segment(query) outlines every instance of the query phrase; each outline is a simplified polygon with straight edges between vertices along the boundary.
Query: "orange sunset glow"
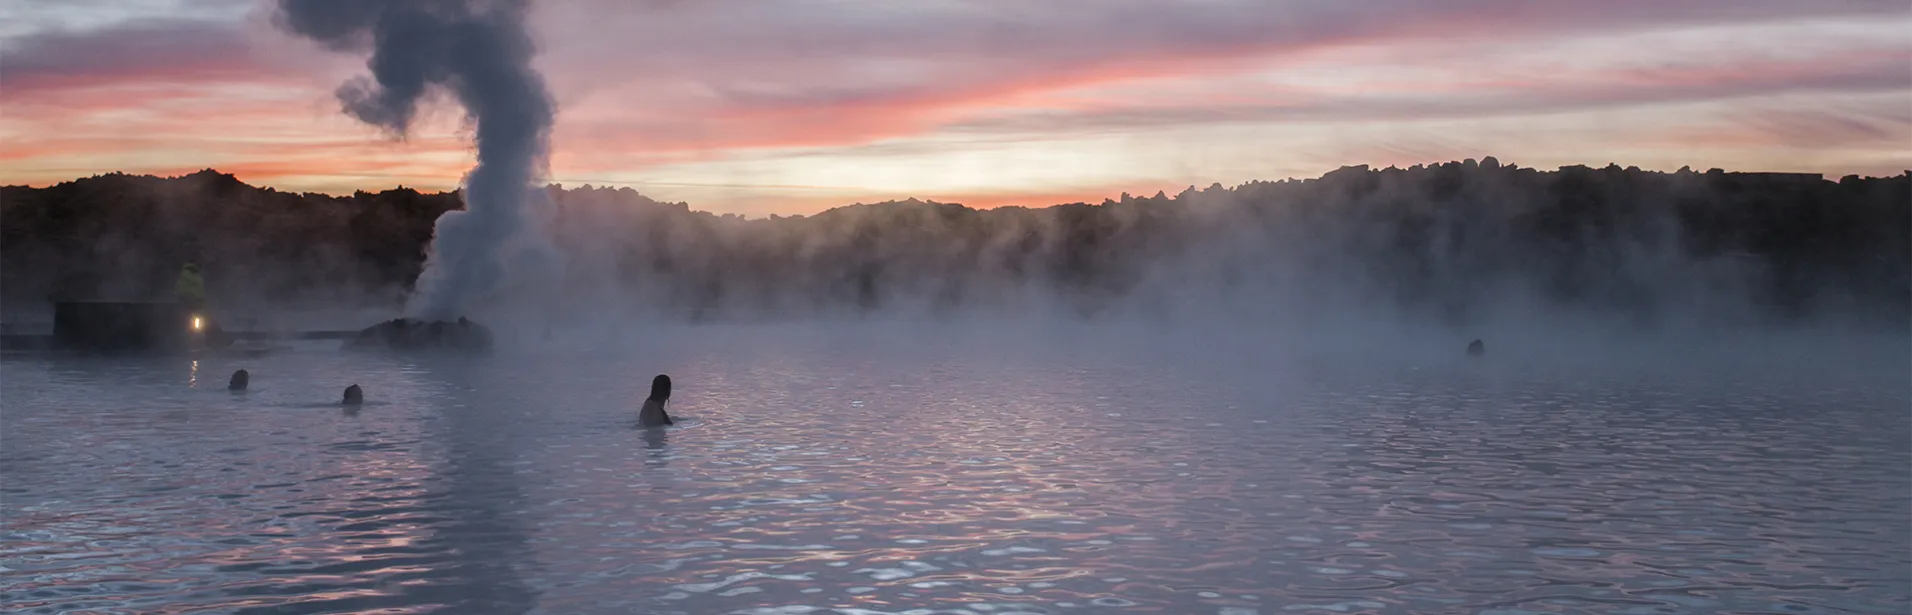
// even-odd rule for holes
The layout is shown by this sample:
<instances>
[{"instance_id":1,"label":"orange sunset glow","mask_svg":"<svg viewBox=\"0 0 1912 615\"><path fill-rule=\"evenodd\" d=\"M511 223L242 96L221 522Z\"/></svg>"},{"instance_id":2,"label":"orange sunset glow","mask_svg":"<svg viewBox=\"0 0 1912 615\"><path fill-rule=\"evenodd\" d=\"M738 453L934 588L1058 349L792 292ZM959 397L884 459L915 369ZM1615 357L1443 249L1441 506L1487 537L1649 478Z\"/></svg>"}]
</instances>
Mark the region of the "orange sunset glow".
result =
<instances>
[{"instance_id":1,"label":"orange sunset glow","mask_svg":"<svg viewBox=\"0 0 1912 615\"><path fill-rule=\"evenodd\" d=\"M1740 1L1652 2L1265 2L1249 0L912 3L838 2L650 2L571 0L535 4L532 17L542 71L557 102L548 179L561 185L619 185L700 209L748 214L809 213L842 204L914 197L984 207L1082 201L1221 183L1313 176L1347 164L1406 165L1489 155L1535 167L1615 162L1665 171L1682 166L1888 176L1912 167L1912 12L1901 3ZM9 8L0 76L0 184L41 186L112 171L174 175L212 167L258 186L338 194L402 186L453 190L474 161L466 122L452 100L436 100L409 134L397 138L342 114L335 90L364 67L365 57L334 53L275 28L271 2L156 0L102 5L34 1Z\"/></svg>"}]
</instances>

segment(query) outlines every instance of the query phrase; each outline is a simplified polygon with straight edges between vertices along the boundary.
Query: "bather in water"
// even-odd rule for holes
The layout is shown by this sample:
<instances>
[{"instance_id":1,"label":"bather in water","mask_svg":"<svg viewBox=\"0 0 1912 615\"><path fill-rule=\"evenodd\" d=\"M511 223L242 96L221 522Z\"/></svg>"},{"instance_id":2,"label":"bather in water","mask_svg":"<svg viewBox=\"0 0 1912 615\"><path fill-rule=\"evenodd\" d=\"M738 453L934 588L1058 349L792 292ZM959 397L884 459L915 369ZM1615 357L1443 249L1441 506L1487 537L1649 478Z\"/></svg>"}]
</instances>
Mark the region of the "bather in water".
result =
<instances>
[{"instance_id":1,"label":"bather in water","mask_svg":"<svg viewBox=\"0 0 1912 615\"><path fill-rule=\"evenodd\" d=\"M650 394L645 401L639 415L639 425L645 427L652 427L670 425L674 423L665 411L665 406L669 399L672 385L670 378L666 375L658 375L653 380L652 389Z\"/></svg>"},{"instance_id":2,"label":"bather in water","mask_svg":"<svg viewBox=\"0 0 1912 615\"><path fill-rule=\"evenodd\" d=\"M244 369L239 369L233 373L229 382L228 389L232 391L242 391L248 388L249 382L249 372Z\"/></svg>"},{"instance_id":3,"label":"bather in water","mask_svg":"<svg viewBox=\"0 0 1912 615\"><path fill-rule=\"evenodd\" d=\"M349 386L345 389L342 401L342 405L355 406L363 404L363 395L361 387L357 383Z\"/></svg>"}]
</instances>

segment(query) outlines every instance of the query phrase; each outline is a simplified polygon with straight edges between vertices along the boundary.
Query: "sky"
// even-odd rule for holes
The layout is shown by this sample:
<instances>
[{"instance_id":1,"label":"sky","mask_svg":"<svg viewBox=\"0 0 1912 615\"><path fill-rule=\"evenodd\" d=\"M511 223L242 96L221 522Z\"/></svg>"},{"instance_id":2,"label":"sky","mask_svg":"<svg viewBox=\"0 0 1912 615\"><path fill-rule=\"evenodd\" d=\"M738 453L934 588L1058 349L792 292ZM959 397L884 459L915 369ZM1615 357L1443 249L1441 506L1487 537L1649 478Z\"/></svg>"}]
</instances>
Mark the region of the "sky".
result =
<instances>
[{"instance_id":1,"label":"sky","mask_svg":"<svg viewBox=\"0 0 1912 615\"><path fill-rule=\"evenodd\" d=\"M749 215L809 213L843 204L913 197L984 207L1057 203L1321 174L1344 165L1402 166L1483 157L1543 169L1575 164L1884 176L1912 170L1912 4L1899 0L1608 0L1603 2L1526 0L535 0L531 24L558 113L549 176L565 186L627 186L658 199ZM449 96L438 99L408 136L396 137L342 114L336 88L365 69L365 58L326 50L274 27L274 4L263 0L10 0L0 11L0 184L41 186L112 171L175 176L210 167L263 187L338 194L390 188L453 189L473 162L466 119Z\"/></svg>"}]
</instances>

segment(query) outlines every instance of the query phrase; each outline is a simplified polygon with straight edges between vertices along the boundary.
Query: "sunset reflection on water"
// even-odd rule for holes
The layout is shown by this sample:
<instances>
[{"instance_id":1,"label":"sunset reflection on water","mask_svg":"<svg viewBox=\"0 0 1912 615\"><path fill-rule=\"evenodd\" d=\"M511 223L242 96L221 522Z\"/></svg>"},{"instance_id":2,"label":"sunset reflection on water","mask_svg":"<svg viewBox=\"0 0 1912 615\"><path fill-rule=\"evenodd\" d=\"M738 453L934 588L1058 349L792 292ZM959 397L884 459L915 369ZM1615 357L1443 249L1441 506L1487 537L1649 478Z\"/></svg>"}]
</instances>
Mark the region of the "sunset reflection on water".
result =
<instances>
[{"instance_id":1,"label":"sunset reflection on water","mask_svg":"<svg viewBox=\"0 0 1912 615\"><path fill-rule=\"evenodd\" d=\"M1774 378L1715 381L1551 377L1543 373L1333 368L1281 375L1112 356L1032 359L998 354L867 356L836 348L715 346L649 358L548 356L438 361L358 357L314 347L245 361L203 359L212 374L248 367L254 387L242 395L179 386L179 362L4 360L5 472L7 612L637 612L678 613L1125 612L1194 613L1509 611L1543 612L1890 611L1907 607L1910 479L1903 386ZM674 428L637 429L634 415L652 374L675 377ZM368 405L350 414L335 403L339 385L363 383Z\"/></svg>"}]
</instances>

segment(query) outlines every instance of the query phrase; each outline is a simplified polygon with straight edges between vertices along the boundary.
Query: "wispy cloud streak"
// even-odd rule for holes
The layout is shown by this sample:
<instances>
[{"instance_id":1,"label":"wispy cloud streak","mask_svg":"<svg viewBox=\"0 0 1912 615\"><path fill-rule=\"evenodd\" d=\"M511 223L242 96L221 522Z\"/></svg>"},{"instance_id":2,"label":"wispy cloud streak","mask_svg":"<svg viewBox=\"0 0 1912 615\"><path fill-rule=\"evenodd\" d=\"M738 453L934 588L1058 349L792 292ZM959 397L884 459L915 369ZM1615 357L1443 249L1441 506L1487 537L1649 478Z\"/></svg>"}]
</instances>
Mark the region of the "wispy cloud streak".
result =
<instances>
[{"instance_id":1,"label":"wispy cloud streak","mask_svg":"<svg viewBox=\"0 0 1912 615\"><path fill-rule=\"evenodd\" d=\"M1000 200L1077 193L1088 186L1155 185L1178 177L1198 184L1225 170L1237 180L1322 171L1358 151L1489 153L1511 159L1548 159L1575 152L1588 163L1664 151L1644 164L1673 163L1667 134L1683 134L1695 167L1731 163L1778 167L1796 159L1824 172L1884 172L1912 161L1877 149L1880 140L1912 138L1906 124L1875 112L1881 97L1912 100L1912 76L1902 65L1912 50L1912 12L1891 3L1856 1L1537 2L1508 0L1272 3L1246 0L892 3L830 0L686 2L573 1L540 3L532 17L543 71L563 112L553 130L552 176L691 183L866 183L886 194L905 173L875 170L860 180L843 169L883 148L888 163L939 166L955 155L969 161L922 191ZM155 18L152 11L58 22L61 12L41 3L32 26L0 38L0 182L41 184L70 178L76 169L143 171L165 158L173 168L250 168L249 181L331 191L383 184L360 177L404 166L429 175L470 163L457 114L423 108L422 126L401 142L340 120L329 89L339 75L313 74L323 51L275 39L253 19ZM1289 153L1219 166L1211 152L1241 150L1223 138L1282 139ZM1039 180L1017 168L1043 147L1067 163ZM1118 148L1085 157L1081 147ZM728 198L713 190L684 198Z\"/></svg>"}]
</instances>

